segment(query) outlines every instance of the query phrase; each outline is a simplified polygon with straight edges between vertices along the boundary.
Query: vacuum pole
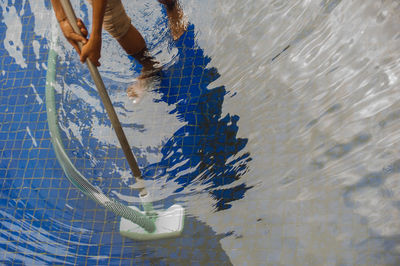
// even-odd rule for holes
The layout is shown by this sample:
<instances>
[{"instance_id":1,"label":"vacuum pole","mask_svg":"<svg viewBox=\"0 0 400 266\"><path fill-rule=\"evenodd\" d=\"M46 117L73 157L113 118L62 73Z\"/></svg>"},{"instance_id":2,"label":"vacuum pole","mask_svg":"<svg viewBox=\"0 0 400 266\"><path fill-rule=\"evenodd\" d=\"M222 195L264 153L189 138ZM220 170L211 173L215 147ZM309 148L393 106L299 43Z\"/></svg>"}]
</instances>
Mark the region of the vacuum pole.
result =
<instances>
[{"instance_id":1,"label":"vacuum pole","mask_svg":"<svg viewBox=\"0 0 400 266\"><path fill-rule=\"evenodd\" d=\"M140 196L143 197L147 195L147 192L144 185L140 169L139 168L126 137L114 108L107 92L105 86L96 66L87 57L86 63L93 79L106 110L108 114L110 120L115 131L126 158L135 178L136 182L137 182ZM60 0L61 4L69 22L76 33L82 35L76 21L77 19L74 11L69 0ZM78 44L80 49L84 46L79 42Z\"/></svg>"}]
</instances>

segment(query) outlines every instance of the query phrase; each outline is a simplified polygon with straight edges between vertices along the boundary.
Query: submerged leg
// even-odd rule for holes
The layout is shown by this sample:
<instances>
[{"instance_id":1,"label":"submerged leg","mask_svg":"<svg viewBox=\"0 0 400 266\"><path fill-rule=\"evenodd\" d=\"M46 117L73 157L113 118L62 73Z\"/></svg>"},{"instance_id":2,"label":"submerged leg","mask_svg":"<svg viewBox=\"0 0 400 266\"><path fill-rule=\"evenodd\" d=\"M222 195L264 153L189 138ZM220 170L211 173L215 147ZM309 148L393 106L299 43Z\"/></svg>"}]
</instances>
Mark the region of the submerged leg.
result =
<instances>
[{"instance_id":1,"label":"submerged leg","mask_svg":"<svg viewBox=\"0 0 400 266\"><path fill-rule=\"evenodd\" d=\"M153 57L149 53L145 42L142 36L138 30L131 24L129 28L125 35L118 39L117 39L122 48L139 63L142 65L142 70L136 82L128 87L127 92L128 96L136 100L140 98L144 93L146 89L150 84L151 82L150 78L156 74L159 70L157 63Z\"/></svg>"},{"instance_id":2,"label":"submerged leg","mask_svg":"<svg viewBox=\"0 0 400 266\"><path fill-rule=\"evenodd\" d=\"M143 66L142 73L148 76L157 69L155 68L156 62L153 57L150 56L147 50L147 46L142 36L138 30L132 25L130 25L129 29L125 35L117 40L121 46L126 52L129 55L133 57Z\"/></svg>"},{"instance_id":3,"label":"submerged leg","mask_svg":"<svg viewBox=\"0 0 400 266\"><path fill-rule=\"evenodd\" d=\"M136 28L131 25L125 36L124 36L118 40L121 45L129 55L133 56L143 67L142 72L135 83L128 87L127 92L128 96L134 99L135 101L141 98L144 93L146 88L152 83L151 77L161 69L156 67L157 62L148 54L146 44L141 34L137 30ZM157 0L165 6L169 22L169 25L173 39L176 40L185 32L187 26L182 9L178 1L176 0Z\"/></svg>"},{"instance_id":4,"label":"submerged leg","mask_svg":"<svg viewBox=\"0 0 400 266\"><path fill-rule=\"evenodd\" d=\"M173 39L176 40L186 31L187 26L187 22L182 9L180 5L178 0L157 0L162 4L163 4L166 9L167 14L169 22L169 25Z\"/></svg>"}]
</instances>

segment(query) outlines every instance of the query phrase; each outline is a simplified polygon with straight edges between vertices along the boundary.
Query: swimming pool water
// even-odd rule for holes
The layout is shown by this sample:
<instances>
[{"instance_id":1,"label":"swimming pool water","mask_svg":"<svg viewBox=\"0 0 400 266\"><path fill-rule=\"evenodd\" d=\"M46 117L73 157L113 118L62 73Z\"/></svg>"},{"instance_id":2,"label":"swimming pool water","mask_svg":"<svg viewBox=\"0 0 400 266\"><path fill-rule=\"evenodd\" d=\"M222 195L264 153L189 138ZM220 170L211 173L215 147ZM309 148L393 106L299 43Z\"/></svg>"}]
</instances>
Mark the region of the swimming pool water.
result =
<instances>
[{"instance_id":1,"label":"swimming pool water","mask_svg":"<svg viewBox=\"0 0 400 266\"><path fill-rule=\"evenodd\" d=\"M152 263L156 262L171 263L190 261L195 262L220 261L228 264L229 260L222 250L217 237L209 227L189 215L186 219L185 236L172 240L165 240L154 243L138 243L121 237L118 232L119 218L97 206L69 184L56 160L50 141L44 104L45 66L49 43L46 38L34 37L33 27L36 22L24 20L25 16L34 20L27 2L11 6L4 5L5 11L15 8L17 13L22 13L23 31L26 35L24 47L26 69L15 63L3 47L3 75L6 81L2 90L2 132L4 136L2 155L2 170L4 174L2 189L2 262L8 264L39 264L43 263L80 264L92 263L117 265L143 262ZM137 148L139 163L143 168L144 178L166 177L165 182L176 182L178 186L173 193L178 193L200 174L204 176L202 183L211 183L206 189L216 200L215 209L229 208L231 201L242 197L247 188L243 185L235 186L231 189L217 189L221 185L231 183L239 178L240 169L236 170L229 164L224 168L227 158L243 148L246 141L235 138L235 118L227 116L221 121L219 114L225 92L224 88L207 89L208 84L219 76L217 71L206 67L209 60L195 43L193 24L177 44L179 60L161 74L161 80L157 93L161 96L158 100L177 107L173 111L184 126L172 135L158 152L162 159L157 163L149 164ZM65 129L65 145L78 169L82 170L85 175L108 194L136 195L127 185L121 185L121 177L115 168L127 171L127 166L119 146L106 146L97 139L89 136L93 127L87 117L93 116L110 128L103 109L93 109L88 98L71 97L68 91L58 96L60 103L60 126ZM77 78L68 67L60 65L59 82L76 83ZM89 135L80 141L68 134L74 123L79 124L81 136ZM40 54L35 53L32 41L37 39L42 50ZM195 166L199 167L178 176L178 172ZM88 92L93 98L93 88L87 87ZM96 158L91 157L90 148L96 154ZM171 163L181 165L172 170ZM3 35L8 32L3 25ZM30 52L32 56L25 56L25 52ZM40 71L35 67L38 63ZM212 174L215 178L207 178Z\"/></svg>"},{"instance_id":2,"label":"swimming pool water","mask_svg":"<svg viewBox=\"0 0 400 266\"><path fill-rule=\"evenodd\" d=\"M119 236L119 217L97 205L68 182L55 156L48 131L45 101L46 61L54 26L48 23L51 16L50 1L0 1L0 263L7 265L65 265L207 264L266 265L397 265L400 260L399 244L400 198L398 147L398 103L400 43L398 28L400 3L396 1L343 1L337 0L307 1L243 1L239 0L201 1L181 1L190 23L187 33L175 43L171 40L164 14L157 1L125 1L128 12L148 43L151 52L163 66L158 84L136 105L126 97L125 90L140 70L104 32L101 73L157 208L165 208L177 202L186 208L185 230L180 238L148 242L138 242ZM134 181L87 70L64 40L59 40L56 95L59 123L66 151L78 169L107 195L129 205L139 205L136 191L130 188ZM87 24L90 10L82 0L72 1Z\"/></svg>"}]
</instances>

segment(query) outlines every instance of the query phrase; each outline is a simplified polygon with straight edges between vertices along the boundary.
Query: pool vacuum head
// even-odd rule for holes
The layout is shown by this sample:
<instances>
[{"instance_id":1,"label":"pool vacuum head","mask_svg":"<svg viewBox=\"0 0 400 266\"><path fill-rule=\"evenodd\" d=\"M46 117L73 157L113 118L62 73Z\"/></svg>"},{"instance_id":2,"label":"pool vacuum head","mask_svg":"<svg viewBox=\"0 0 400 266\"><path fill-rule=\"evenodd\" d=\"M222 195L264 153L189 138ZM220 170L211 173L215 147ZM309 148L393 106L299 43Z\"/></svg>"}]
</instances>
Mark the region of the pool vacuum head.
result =
<instances>
[{"instance_id":1,"label":"pool vacuum head","mask_svg":"<svg viewBox=\"0 0 400 266\"><path fill-rule=\"evenodd\" d=\"M151 240L167 238L176 237L180 236L183 230L184 224L184 208L179 205L174 205L164 211L155 211L156 217L154 222L156 227L155 231L151 233L131 221L121 217L120 228L120 233L124 236L136 240ZM143 211L140 211L137 207L133 206L128 206L131 208L143 214L147 214Z\"/></svg>"},{"instance_id":2,"label":"pool vacuum head","mask_svg":"<svg viewBox=\"0 0 400 266\"><path fill-rule=\"evenodd\" d=\"M137 240L152 240L165 238L176 237L182 233L184 224L184 208L181 206L176 204L164 211L155 211L152 204L152 200L148 192L146 196L140 196L140 197L144 211L139 210L136 206L128 206L133 210L143 215L154 224L154 232L146 231L143 226L140 226L141 223L135 223L128 219L122 217L120 225L120 232L123 236Z\"/></svg>"}]
</instances>

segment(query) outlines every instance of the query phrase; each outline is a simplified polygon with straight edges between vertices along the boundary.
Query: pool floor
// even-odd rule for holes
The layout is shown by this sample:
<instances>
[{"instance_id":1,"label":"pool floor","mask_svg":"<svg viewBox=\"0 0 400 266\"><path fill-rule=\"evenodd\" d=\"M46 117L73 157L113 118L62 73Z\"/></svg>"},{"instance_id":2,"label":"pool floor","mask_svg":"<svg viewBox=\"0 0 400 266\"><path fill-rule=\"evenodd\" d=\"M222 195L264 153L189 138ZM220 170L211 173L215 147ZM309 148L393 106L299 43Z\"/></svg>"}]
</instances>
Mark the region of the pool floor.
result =
<instances>
[{"instance_id":1,"label":"pool floor","mask_svg":"<svg viewBox=\"0 0 400 266\"><path fill-rule=\"evenodd\" d=\"M183 236L179 238L139 243L119 235L119 217L97 205L85 196L67 180L53 150L47 123L45 99L46 65L49 48L49 38L35 34L35 27L43 17L33 15L29 2L18 1L13 5L2 4L1 11L5 18L0 24L0 39L5 40L0 45L0 61L2 67L0 89L0 183L0 263L15 265L65 264L70 265L94 264L103 265L128 265L145 264L207 263L230 264L230 260L222 248L219 240L227 234L218 235L207 225L189 214L186 216ZM240 173L246 170L246 161L250 160L249 155L244 155L232 162L227 159L245 147L247 140L236 138L238 117L229 115L221 118L221 105L226 92L224 87L209 88L209 84L219 76L217 70L206 66L211 61L196 44L194 26L190 25L184 36L175 43L180 59L162 72L158 93L159 101L175 107L174 112L184 126L174 133L158 152L162 158L156 163L148 162L145 157L139 157L139 163L144 169L144 178L168 174L167 181L176 183L175 193L179 193L198 176L205 173L216 177L207 181L209 194L216 199L215 207L216 211L230 208L230 202L242 198L248 187L242 184L228 189L218 189L218 186L230 184L240 178ZM120 176L112 174L112 166L127 170L127 165L119 148L103 148L97 161L96 169L92 169L90 159L83 152L86 144L94 149L100 144L89 138L82 145L64 135L66 149L79 169L93 182L100 169L106 181L98 183L106 194L117 191L121 193L132 193L128 187L121 186ZM20 28L21 37L17 32L10 36L13 23L6 21L12 14L21 18ZM60 63L60 75L68 75L68 69ZM80 107L68 106L68 101L63 107L67 112ZM196 166L199 168L184 174L178 173ZM97 115L107 120L105 112ZM171 162L179 167L172 169ZM238 169L234 166L243 161ZM60 94L57 99L62 100Z\"/></svg>"}]
</instances>

